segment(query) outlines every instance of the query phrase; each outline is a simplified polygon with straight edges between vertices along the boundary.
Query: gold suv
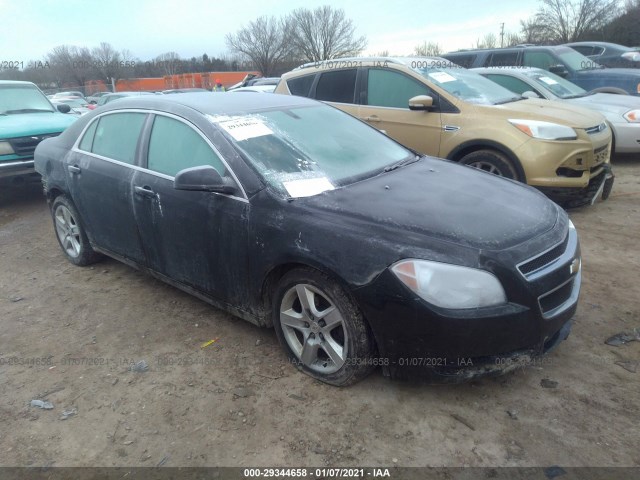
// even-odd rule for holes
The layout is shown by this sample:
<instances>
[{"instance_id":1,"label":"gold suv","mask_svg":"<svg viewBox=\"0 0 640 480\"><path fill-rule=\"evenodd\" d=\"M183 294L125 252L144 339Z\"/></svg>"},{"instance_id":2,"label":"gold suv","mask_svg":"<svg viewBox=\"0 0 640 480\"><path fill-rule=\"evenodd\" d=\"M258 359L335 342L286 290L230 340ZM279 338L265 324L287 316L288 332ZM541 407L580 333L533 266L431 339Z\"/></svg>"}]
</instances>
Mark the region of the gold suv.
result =
<instances>
[{"instance_id":1,"label":"gold suv","mask_svg":"<svg viewBox=\"0 0 640 480\"><path fill-rule=\"evenodd\" d=\"M601 193L605 200L611 191L613 180L610 166L611 134L604 117L596 112L552 101L523 98L477 74L441 58L413 57L384 58L349 58L306 64L282 76L275 92L308 97L327 102L385 132L399 142L423 154L449 159L534 186L565 206L576 206L595 201Z\"/></svg>"}]
</instances>

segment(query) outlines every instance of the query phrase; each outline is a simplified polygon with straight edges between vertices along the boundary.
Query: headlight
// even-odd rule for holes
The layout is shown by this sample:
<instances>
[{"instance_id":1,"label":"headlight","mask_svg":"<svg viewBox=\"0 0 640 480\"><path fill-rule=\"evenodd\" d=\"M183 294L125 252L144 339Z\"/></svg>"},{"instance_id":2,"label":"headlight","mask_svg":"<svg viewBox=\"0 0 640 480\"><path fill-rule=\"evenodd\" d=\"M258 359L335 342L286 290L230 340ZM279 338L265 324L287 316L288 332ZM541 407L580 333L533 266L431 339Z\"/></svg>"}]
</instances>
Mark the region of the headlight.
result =
<instances>
[{"instance_id":1,"label":"headlight","mask_svg":"<svg viewBox=\"0 0 640 480\"><path fill-rule=\"evenodd\" d=\"M0 141L0 155L8 155L13 154L15 153L9 142L5 141Z\"/></svg>"},{"instance_id":2,"label":"headlight","mask_svg":"<svg viewBox=\"0 0 640 480\"><path fill-rule=\"evenodd\" d=\"M506 303L506 295L500 281L492 274L487 271L437 262L410 259L401 261L393 265L391 269L398 279L424 300L438 307L456 309L464 309L494 306Z\"/></svg>"},{"instance_id":3,"label":"headlight","mask_svg":"<svg viewBox=\"0 0 640 480\"><path fill-rule=\"evenodd\" d=\"M635 123L640 123L640 109L635 109L637 110L632 110L625 113L623 116L628 122Z\"/></svg>"},{"instance_id":4,"label":"headlight","mask_svg":"<svg viewBox=\"0 0 640 480\"><path fill-rule=\"evenodd\" d=\"M577 135L574 129L570 127L549 122L533 120L517 119L509 119L508 121L522 132L534 138L549 140L573 140L577 139Z\"/></svg>"}]
</instances>

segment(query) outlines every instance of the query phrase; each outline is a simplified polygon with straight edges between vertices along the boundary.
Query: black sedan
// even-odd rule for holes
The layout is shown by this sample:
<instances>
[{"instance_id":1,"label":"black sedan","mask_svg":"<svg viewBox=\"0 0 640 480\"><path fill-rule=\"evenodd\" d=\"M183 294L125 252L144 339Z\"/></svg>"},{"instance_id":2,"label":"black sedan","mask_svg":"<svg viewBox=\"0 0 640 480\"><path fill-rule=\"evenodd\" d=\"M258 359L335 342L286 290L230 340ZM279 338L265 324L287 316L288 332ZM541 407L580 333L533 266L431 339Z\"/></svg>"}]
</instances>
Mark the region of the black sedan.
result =
<instances>
[{"instance_id":1,"label":"black sedan","mask_svg":"<svg viewBox=\"0 0 640 480\"><path fill-rule=\"evenodd\" d=\"M377 365L388 375L423 374L433 381L457 382L482 374L508 371L545 354L568 336L580 289L580 254L577 234L564 211L530 187L451 162L419 156L368 125L328 105L293 96L251 94L215 96L205 92L122 99L83 116L58 137L41 142L35 153L36 170L42 175L57 237L65 255L74 265L87 266L107 254L260 326L273 326L291 362L307 374L336 386L359 381Z\"/></svg>"}]
</instances>

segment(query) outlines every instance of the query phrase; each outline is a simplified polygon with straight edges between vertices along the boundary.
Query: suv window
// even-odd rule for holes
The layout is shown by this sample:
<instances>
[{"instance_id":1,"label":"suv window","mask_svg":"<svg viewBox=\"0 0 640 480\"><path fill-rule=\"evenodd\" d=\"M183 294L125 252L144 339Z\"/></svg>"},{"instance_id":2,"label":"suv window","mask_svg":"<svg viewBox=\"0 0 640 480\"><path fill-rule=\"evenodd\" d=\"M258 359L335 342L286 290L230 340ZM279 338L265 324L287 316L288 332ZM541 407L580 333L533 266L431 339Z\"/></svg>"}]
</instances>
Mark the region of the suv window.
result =
<instances>
[{"instance_id":1,"label":"suv window","mask_svg":"<svg viewBox=\"0 0 640 480\"><path fill-rule=\"evenodd\" d=\"M308 75L306 76L300 77L288 80L287 85L291 94L299 96L308 97L310 96L310 90L316 75Z\"/></svg>"},{"instance_id":2,"label":"suv window","mask_svg":"<svg viewBox=\"0 0 640 480\"><path fill-rule=\"evenodd\" d=\"M518 66L518 51L511 51L509 52L497 52L492 54L488 59L486 66Z\"/></svg>"},{"instance_id":3,"label":"suv window","mask_svg":"<svg viewBox=\"0 0 640 480\"><path fill-rule=\"evenodd\" d=\"M349 69L337 71L322 73L316 87L315 98L318 100L342 103L355 103L355 90L357 69Z\"/></svg>"},{"instance_id":4,"label":"suv window","mask_svg":"<svg viewBox=\"0 0 640 480\"><path fill-rule=\"evenodd\" d=\"M573 49L586 56L591 55L592 55L593 50L593 46L586 46L582 45L584 46L571 46Z\"/></svg>"},{"instance_id":5,"label":"suv window","mask_svg":"<svg viewBox=\"0 0 640 480\"><path fill-rule=\"evenodd\" d=\"M455 56L455 63L460 66L464 68L472 68L477 55L473 54L466 54L464 55L459 55Z\"/></svg>"},{"instance_id":6,"label":"suv window","mask_svg":"<svg viewBox=\"0 0 640 480\"><path fill-rule=\"evenodd\" d=\"M551 66L553 66L559 63L553 56L546 52L542 51L524 51L524 66L535 67L540 68L545 70L549 70Z\"/></svg>"},{"instance_id":7,"label":"suv window","mask_svg":"<svg viewBox=\"0 0 640 480\"><path fill-rule=\"evenodd\" d=\"M535 91L535 89L525 82L517 78L508 75L496 74L489 74L485 76L491 80L517 94L521 94L527 91Z\"/></svg>"},{"instance_id":8,"label":"suv window","mask_svg":"<svg viewBox=\"0 0 640 480\"><path fill-rule=\"evenodd\" d=\"M173 118L162 116L155 116L149 144L148 159L148 169L174 177L181 170L192 167L207 165L214 167L222 177L225 173L225 168L223 163L207 142L190 126Z\"/></svg>"},{"instance_id":9,"label":"suv window","mask_svg":"<svg viewBox=\"0 0 640 480\"><path fill-rule=\"evenodd\" d=\"M377 69L370 69L368 73L368 87L367 104L372 106L391 107L408 109L408 102L410 98L419 95L428 95L433 96L432 92L424 85L400 73L389 70Z\"/></svg>"},{"instance_id":10,"label":"suv window","mask_svg":"<svg viewBox=\"0 0 640 480\"><path fill-rule=\"evenodd\" d=\"M146 117L146 113L139 113L127 112L104 115L100 118L95 131L91 152L100 155L129 164L134 164L136 148L141 129ZM87 130L87 134L91 133Z\"/></svg>"}]
</instances>

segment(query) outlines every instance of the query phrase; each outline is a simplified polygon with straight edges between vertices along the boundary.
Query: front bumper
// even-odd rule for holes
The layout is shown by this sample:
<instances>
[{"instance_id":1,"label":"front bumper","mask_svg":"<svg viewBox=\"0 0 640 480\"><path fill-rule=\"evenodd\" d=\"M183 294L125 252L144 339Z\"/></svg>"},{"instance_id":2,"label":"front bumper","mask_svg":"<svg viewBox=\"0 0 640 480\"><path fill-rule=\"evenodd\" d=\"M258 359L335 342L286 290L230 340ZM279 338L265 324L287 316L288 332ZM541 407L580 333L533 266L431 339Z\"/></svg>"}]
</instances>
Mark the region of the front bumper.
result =
<instances>
[{"instance_id":1,"label":"front bumper","mask_svg":"<svg viewBox=\"0 0 640 480\"><path fill-rule=\"evenodd\" d=\"M34 168L34 159L27 159L25 160L12 160L8 161L0 162L0 178L6 178L11 177L37 175Z\"/></svg>"},{"instance_id":2,"label":"front bumper","mask_svg":"<svg viewBox=\"0 0 640 480\"><path fill-rule=\"evenodd\" d=\"M592 178L587 186L583 188L570 189L545 187L538 187L538 189L550 198L565 208L575 208L595 203L599 196L602 195L602 199L606 200L609 196L613 187L615 177L609 164L605 164L601 172L596 176Z\"/></svg>"},{"instance_id":3,"label":"front bumper","mask_svg":"<svg viewBox=\"0 0 640 480\"><path fill-rule=\"evenodd\" d=\"M579 267L580 248L575 230L569 230L567 237L552 249L525 261L512 268L510 273L499 276L507 293L509 303L497 307L463 310L451 310L434 307L411 292L387 269L373 282L354 291L357 300L372 329L377 342L379 357L377 363L383 366L385 374L398 378L419 378L434 383L460 383L479 376L505 373L519 367L536 362L568 336L577 306L581 283ZM528 272L524 267L535 268Z\"/></svg>"}]
</instances>

